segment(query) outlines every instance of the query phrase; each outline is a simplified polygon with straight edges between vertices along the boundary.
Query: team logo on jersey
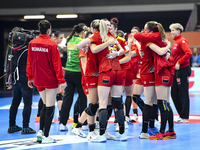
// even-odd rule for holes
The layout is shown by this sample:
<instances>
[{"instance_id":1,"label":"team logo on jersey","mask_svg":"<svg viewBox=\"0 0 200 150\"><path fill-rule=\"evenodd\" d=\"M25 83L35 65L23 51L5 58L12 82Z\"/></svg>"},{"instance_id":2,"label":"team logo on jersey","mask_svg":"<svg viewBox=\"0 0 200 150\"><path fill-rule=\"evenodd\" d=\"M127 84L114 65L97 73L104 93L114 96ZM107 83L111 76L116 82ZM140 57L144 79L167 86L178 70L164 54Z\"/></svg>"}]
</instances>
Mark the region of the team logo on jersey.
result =
<instances>
[{"instance_id":1,"label":"team logo on jersey","mask_svg":"<svg viewBox=\"0 0 200 150\"><path fill-rule=\"evenodd\" d=\"M106 76L103 76L102 79L102 83L104 83L108 84L110 81L110 77Z\"/></svg>"},{"instance_id":2,"label":"team logo on jersey","mask_svg":"<svg viewBox=\"0 0 200 150\"><path fill-rule=\"evenodd\" d=\"M162 82L165 83L169 83L169 76L163 76L162 78Z\"/></svg>"}]
</instances>

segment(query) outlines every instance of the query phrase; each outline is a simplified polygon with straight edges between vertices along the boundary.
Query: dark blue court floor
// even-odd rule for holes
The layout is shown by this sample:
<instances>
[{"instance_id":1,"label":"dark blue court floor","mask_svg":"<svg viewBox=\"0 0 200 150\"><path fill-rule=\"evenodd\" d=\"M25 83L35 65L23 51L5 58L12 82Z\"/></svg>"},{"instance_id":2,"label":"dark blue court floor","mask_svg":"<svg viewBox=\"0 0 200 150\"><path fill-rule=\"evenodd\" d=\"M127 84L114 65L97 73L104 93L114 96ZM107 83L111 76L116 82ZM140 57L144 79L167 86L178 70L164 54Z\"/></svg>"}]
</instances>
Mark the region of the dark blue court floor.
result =
<instances>
[{"instance_id":1,"label":"dark blue court floor","mask_svg":"<svg viewBox=\"0 0 200 150\"><path fill-rule=\"evenodd\" d=\"M71 123L68 124L69 130L70 131L62 132L59 131L59 123L57 122L53 123L51 129L50 134L53 138L57 139L57 143L51 144L40 144L36 142L36 134L28 135L23 135L19 132L11 134L8 134L7 131L9 123L9 109L12 99L8 93L0 97L0 150L20 150L24 149L45 150L108 150L143 150L200 150L200 93L190 93L190 123L186 124L175 124L175 130L177 134L177 139L171 139L158 141L154 141L147 139L139 139L139 135L141 131L142 126L138 123L134 124L129 124L126 133L128 137L128 142L121 142L108 140L106 143L93 143L89 142L85 139L76 136L71 133ZM40 97L37 93L33 97L33 102L31 118L30 123L30 127L38 131L39 127L39 123L35 123L34 120L37 113L37 104ZM18 111L17 118L16 122L18 126L22 126L22 113L23 103L21 103ZM108 130L112 135L116 135L115 129L115 125L113 123L109 123L109 127ZM178 117L172 101L170 100L175 115L174 116L175 120ZM56 119L58 116L58 111L56 106L54 118ZM77 93L74 97L74 103L77 98ZM73 109L73 105L70 114L72 117ZM139 120L141 120L141 111L138 111L140 115ZM87 134L89 131L83 131ZM132 109L129 113L132 114ZM125 95L123 98L125 99Z\"/></svg>"}]
</instances>

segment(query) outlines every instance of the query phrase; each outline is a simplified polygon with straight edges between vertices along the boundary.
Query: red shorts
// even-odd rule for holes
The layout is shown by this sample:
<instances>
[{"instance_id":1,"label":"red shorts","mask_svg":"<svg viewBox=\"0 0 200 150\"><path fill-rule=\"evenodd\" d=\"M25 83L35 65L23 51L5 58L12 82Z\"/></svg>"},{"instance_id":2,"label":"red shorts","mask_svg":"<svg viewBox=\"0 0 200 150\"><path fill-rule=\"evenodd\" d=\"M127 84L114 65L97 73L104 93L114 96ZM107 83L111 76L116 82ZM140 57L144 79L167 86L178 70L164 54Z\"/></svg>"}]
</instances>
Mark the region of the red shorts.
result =
<instances>
[{"instance_id":1,"label":"red shorts","mask_svg":"<svg viewBox=\"0 0 200 150\"><path fill-rule=\"evenodd\" d=\"M159 86L160 85L169 87L172 86L173 82L173 77L168 69L164 68L163 69L158 72L160 73L156 73L155 71L155 86Z\"/></svg>"},{"instance_id":2,"label":"red shorts","mask_svg":"<svg viewBox=\"0 0 200 150\"><path fill-rule=\"evenodd\" d=\"M133 84L133 80L136 78L136 74L133 73L133 72L126 70L125 72L125 76L123 84L123 86L131 86Z\"/></svg>"},{"instance_id":3,"label":"red shorts","mask_svg":"<svg viewBox=\"0 0 200 150\"><path fill-rule=\"evenodd\" d=\"M140 75L141 79L142 82L144 87L151 86L155 86L155 78L154 73L151 73L147 74L142 74Z\"/></svg>"},{"instance_id":4,"label":"red shorts","mask_svg":"<svg viewBox=\"0 0 200 150\"><path fill-rule=\"evenodd\" d=\"M103 72L99 74L98 83L99 86L104 86L111 87L113 85L123 85L123 72L121 71L116 71L110 70L112 71L104 72Z\"/></svg>"},{"instance_id":5,"label":"red shorts","mask_svg":"<svg viewBox=\"0 0 200 150\"><path fill-rule=\"evenodd\" d=\"M37 87L38 92L40 92L46 89L51 89L58 88L58 85L54 85L56 86L43 87Z\"/></svg>"},{"instance_id":6,"label":"red shorts","mask_svg":"<svg viewBox=\"0 0 200 150\"><path fill-rule=\"evenodd\" d=\"M92 88L97 88L98 81L98 77L85 77L85 81L87 88L87 89Z\"/></svg>"},{"instance_id":7,"label":"red shorts","mask_svg":"<svg viewBox=\"0 0 200 150\"><path fill-rule=\"evenodd\" d=\"M144 84L142 83L141 78L137 78L135 84L142 85Z\"/></svg>"}]
</instances>

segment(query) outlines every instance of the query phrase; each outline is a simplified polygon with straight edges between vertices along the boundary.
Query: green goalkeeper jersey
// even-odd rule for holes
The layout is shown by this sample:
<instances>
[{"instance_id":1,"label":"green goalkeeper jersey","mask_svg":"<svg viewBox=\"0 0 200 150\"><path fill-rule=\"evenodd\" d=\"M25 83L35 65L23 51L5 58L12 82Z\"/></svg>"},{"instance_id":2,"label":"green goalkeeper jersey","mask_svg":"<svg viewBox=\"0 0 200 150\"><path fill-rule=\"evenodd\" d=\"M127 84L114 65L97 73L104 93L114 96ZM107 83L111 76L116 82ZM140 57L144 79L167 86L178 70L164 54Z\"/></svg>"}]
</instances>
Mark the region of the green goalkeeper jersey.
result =
<instances>
[{"instance_id":1,"label":"green goalkeeper jersey","mask_svg":"<svg viewBox=\"0 0 200 150\"><path fill-rule=\"evenodd\" d=\"M81 72L80 66L79 55L79 48L77 48L77 44L81 41L82 41L82 38L81 38L77 36L72 36L72 38L68 41L67 46L67 60L65 70L66 70L74 72Z\"/></svg>"}]
</instances>

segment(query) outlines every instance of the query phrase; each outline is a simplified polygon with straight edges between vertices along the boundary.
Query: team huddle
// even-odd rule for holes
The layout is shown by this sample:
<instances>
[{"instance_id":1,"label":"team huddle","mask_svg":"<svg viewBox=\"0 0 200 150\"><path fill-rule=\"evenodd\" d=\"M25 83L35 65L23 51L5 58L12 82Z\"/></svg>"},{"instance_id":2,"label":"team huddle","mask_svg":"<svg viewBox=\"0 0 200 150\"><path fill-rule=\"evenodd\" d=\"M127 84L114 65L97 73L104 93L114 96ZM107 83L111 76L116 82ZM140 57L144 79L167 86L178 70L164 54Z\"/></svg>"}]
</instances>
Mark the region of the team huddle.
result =
<instances>
[{"instance_id":1,"label":"team huddle","mask_svg":"<svg viewBox=\"0 0 200 150\"><path fill-rule=\"evenodd\" d=\"M96 19L91 22L89 30L83 23L75 25L70 36L67 39L66 47L67 51L67 59L64 76L59 53L57 49L57 45L54 41L50 40L51 25L47 20L42 20L39 24L40 36L29 43L27 66L28 85L32 88L32 82L37 87L44 104L40 116L40 129L37 134L37 141L44 143L52 143L57 141L49 136L49 132L54 112L56 94L64 90L63 101L60 116L60 124L61 130L65 130L69 115L70 108L72 103L75 86L80 98L80 106L81 104L81 97L85 94L89 103L88 107L85 107L79 119L73 127L72 132L73 133L92 142L106 142L106 140L127 141L126 131L125 133L126 122L133 122L129 116L131 104L133 105L133 110L137 110L138 106L142 112L142 129L139 138L143 139L158 140L164 140L177 137L174 128L173 112L169 101L171 95L180 117L178 122L183 123L187 123L189 118L189 109L187 105L189 102L187 77L190 76L191 71L190 66L189 59L192 55L191 51L187 42L181 35L183 28L179 23L171 24L170 29L175 42L171 50L171 43L167 40L165 32L161 24L154 21L150 21L146 23L141 33L139 27L133 27L126 41L124 31L118 30L116 18L111 21L104 19ZM108 121L111 116L113 108L115 113L115 117L118 129L115 129L119 132L115 137L107 132ZM89 131L87 136L82 130L82 126L86 120L88 121ZM155 120L158 120L158 108L160 112L161 122L160 129L155 128ZM96 117L98 115L99 131L96 130ZM48 49L44 51L38 50L33 50L33 47ZM124 90L126 97L125 106L122 99ZM145 102L139 97L144 93ZM184 94L184 101L180 102L183 96L179 96ZM169 129L165 130L168 122ZM171 86L174 90L170 93Z\"/></svg>"}]
</instances>

